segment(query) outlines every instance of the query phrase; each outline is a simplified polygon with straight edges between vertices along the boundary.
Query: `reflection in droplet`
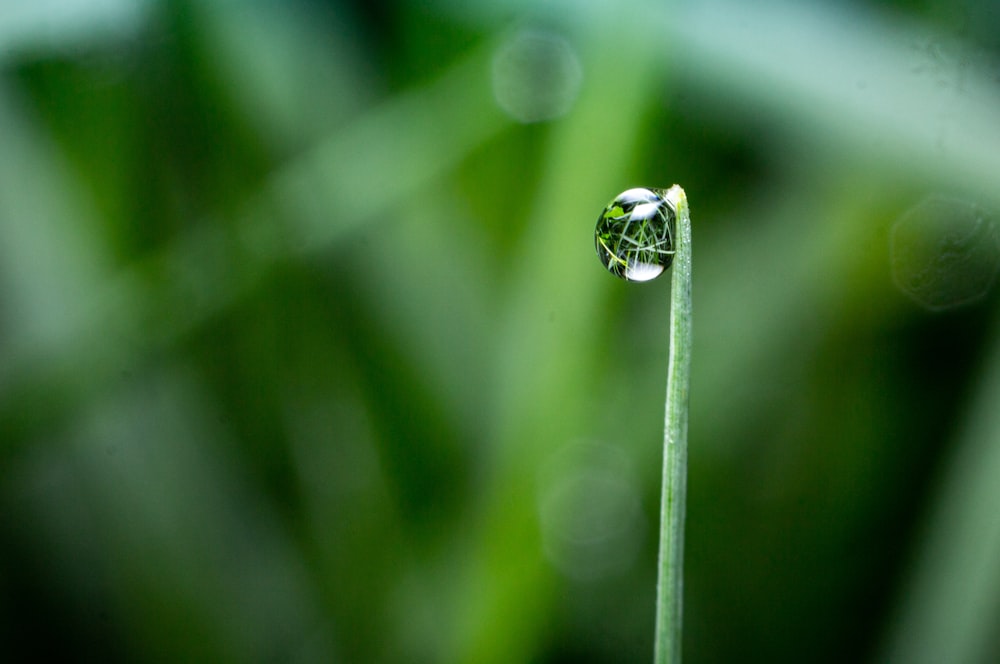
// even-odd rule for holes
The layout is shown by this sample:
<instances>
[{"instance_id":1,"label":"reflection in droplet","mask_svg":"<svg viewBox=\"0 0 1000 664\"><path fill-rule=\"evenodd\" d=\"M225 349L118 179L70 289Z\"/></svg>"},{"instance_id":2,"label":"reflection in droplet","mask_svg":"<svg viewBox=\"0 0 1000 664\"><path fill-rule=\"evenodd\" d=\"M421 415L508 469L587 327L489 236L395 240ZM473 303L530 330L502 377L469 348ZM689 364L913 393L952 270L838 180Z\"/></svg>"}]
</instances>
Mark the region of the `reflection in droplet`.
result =
<instances>
[{"instance_id":1,"label":"reflection in droplet","mask_svg":"<svg viewBox=\"0 0 1000 664\"><path fill-rule=\"evenodd\" d=\"M945 310L980 300L990 289L1000 268L1000 237L995 223L982 209L968 202L935 195L924 200L903 214L891 229L890 248L893 278L897 286L919 304L933 311Z\"/></svg>"},{"instance_id":2,"label":"reflection in droplet","mask_svg":"<svg viewBox=\"0 0 1000 664\"><path fill-rule=\"evenodd\" d=\"M516 33L499 47L493 59L492 76L494 95L499 106L515 120L525 123L554 119L569 111L576 99L582 79L582 71L577 56L567 41L557 35L539 30L525 29Z\"/></svg>"},{"instance_id":3,"label":"reflection in droplet","mask_svg":"<svg viewBox=\"0 0 1000 664\"><path fill-rule=\"evenodd\" d=\"M643 533L639 495L630 459L619 449L604 444L582 443L568 446L552 457L540 476L539 508L544 550L549 561L562 572L571 578L583 581L598 579L625 569L633 562L641 544Z\"/></svg>"},{"instance_id":4,"label":"reflection in droplet","mask_svg":"<svg viewBox=\"0 0 1000 664\"><path fill-rule=\"evenodd\" d=\"M595 247L602 264L614 275L630 281L648 281L662 274L672 264L674 253L674 234L676 223L676 212L670 201L665 198L663 190L640 188L626 190L608 204L600 216L595 231Z\"/></svg>"}]
</instances>

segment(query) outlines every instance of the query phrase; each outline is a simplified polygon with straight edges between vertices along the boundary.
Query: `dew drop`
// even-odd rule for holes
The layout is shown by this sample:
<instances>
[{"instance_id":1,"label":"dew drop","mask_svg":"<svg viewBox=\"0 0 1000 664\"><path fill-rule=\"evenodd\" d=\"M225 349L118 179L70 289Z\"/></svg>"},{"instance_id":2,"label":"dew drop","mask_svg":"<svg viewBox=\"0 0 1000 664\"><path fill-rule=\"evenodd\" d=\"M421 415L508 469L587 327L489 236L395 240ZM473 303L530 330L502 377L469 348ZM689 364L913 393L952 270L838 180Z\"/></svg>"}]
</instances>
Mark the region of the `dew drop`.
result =
<instances>
[{"instance_id":1,"label":"dew drop","mask_svg":"<svg viewBox=\"0 0 1000 664\"><path fill-rule=\"evenodd\" d=\"M606 206L598 220L595 232L595 248L602 263L612 274L626 280L642 282L651 280L659 276L671 265L674 255L674 233L676 222L676 212L672 204L665 196L666 192L660 189L632 188L620 194Z\"/></svg>"}]
</instances>

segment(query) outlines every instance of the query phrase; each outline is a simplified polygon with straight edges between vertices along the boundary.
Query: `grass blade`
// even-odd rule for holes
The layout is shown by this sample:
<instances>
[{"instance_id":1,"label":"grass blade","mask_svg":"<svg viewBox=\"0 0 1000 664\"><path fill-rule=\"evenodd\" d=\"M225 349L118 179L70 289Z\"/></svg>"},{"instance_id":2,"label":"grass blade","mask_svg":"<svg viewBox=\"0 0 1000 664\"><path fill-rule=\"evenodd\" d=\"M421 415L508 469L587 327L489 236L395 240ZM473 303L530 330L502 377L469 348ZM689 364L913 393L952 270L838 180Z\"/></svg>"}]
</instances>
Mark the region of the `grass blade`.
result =
<instances>
[{"instance_id":1,"label":"grass blade","mask_svg":"<svg viewBox=\"0 0 1000 664\"><path fill-rule=\"evenodd\" d=\"M664 455L657 603L654 660L657 664L668 662L675 664L681 661L683 580L683 550L686 488L688 409L692 327L691 312L691 244L690 214L685 193L677 184L667 191L667 199L673 203L677 212L677 239L672 274L669 360L665 410Z\"/></svg>"}]
</instances>

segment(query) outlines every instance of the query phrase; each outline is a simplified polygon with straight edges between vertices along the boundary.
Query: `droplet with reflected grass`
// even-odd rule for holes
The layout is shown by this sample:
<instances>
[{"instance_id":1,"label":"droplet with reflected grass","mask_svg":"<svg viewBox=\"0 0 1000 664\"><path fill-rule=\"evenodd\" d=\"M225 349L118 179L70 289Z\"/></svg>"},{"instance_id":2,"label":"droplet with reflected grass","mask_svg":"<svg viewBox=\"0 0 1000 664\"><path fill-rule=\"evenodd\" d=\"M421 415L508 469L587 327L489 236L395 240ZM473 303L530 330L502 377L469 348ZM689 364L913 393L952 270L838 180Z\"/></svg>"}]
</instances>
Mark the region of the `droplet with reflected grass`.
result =
<instances>
[{"instance_id":1,"label":"droplet with reflected grass","mask_svg":"<svg viewBox=\"0 0 1000 664\"><path fill-rule=\"evenodd\" d=\"M595 248L602 263L612 274L626 280L642 282L652 280L664 272L672 263L675 249L674 238L676 223L676 210L662 189L632 188L620 194L606 206L598 220L595 232Z\"/></svg>"}]
</instances>

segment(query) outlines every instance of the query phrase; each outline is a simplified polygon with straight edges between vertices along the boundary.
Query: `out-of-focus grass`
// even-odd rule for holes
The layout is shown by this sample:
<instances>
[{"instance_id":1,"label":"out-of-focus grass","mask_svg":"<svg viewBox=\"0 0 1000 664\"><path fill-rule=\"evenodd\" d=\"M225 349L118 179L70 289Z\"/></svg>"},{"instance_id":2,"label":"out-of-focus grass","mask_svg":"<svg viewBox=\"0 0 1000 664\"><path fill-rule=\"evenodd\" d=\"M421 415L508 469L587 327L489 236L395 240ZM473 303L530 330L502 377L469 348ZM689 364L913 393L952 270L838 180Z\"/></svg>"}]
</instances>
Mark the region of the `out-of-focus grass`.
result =
<instances>
[{"instance_id":1,"label":"out-of-focus grass","mask_svg":"<svg viewBox=\"0 0 1000 664\"><path fill-rule=\"evenodd\" d=\"M439 3L260 2L97 4L90 19L56 24L55 2L0 16L0 641L6 653L50 653L59 659L251 661L645 661L651 657L667 285L627 286L607 278L592 254L592 226L606 200L629 186L685 185L694 215L696 333L691 412L685 651L689 661L854 661L865 658L987 660L997 652L988 631L999 590L989 567L998 494L989 481L1000 436L991 422L994 293L964 308L931 315L893 287L888 245L891 225L930 191L939 190L991 210L999 205L1000 106L988 5L966 2L958 14L897 3L895 13L829 4L645 3ZM506 117L492 95L493 57L523 27L566 40L583 74L568 114L528 126Z\"/></svg>"}]
</instances>

